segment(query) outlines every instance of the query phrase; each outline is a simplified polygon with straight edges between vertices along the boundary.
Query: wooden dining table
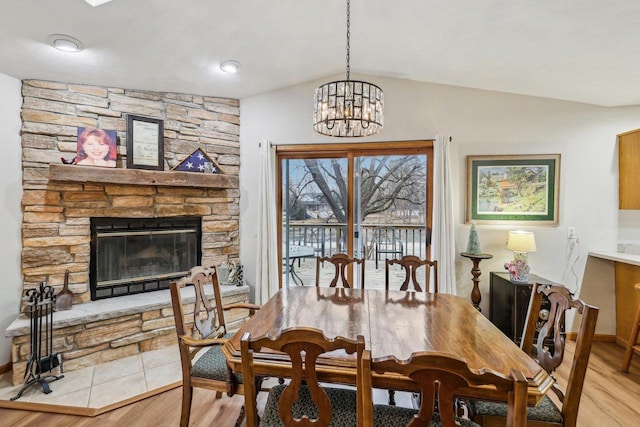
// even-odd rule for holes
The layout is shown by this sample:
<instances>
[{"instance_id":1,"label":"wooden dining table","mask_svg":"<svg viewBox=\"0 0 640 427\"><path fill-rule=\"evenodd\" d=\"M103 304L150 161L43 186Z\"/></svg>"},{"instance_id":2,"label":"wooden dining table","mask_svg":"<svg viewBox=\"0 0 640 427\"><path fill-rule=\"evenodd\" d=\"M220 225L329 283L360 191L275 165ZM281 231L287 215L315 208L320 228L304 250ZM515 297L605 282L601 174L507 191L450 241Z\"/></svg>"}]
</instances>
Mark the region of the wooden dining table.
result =
<instances>
[{"instance_id":1,"label":"wooden dining table","mask_svg":"<svg viewBox=\"0 0 640 427\"><path fill-rule=\"evenodd\" d=\"M508 377L512 368L523 372L528 379L528 404L532 406L537 404L553 384L553 379L528 355L517 346L464 298L448 294L358 289L312 287L295 287L283 288L256 312L222 348L231 369L241 372L240 337L248 331L253 338L264 336L278 337L283 329L295 327L310 327L320 329L328 337L341 336L353 339L360 335L364 335L366 348L371 350L373 358L392 355L399 359L408 359L414 351L435 351L465 359L472 370L489 369ZM322 381L356 385L356 357L339 351L322 355L317 364L318 376ZM289 377L290 363L284 354L263 352L254 355L254 368L257 375ZM411 380L394 374L374 375L373 387L410 391L417 389ZM462 397L507 401L507 396L489 386L476 386L463 390Z\"/></svg>"}]
</instances>

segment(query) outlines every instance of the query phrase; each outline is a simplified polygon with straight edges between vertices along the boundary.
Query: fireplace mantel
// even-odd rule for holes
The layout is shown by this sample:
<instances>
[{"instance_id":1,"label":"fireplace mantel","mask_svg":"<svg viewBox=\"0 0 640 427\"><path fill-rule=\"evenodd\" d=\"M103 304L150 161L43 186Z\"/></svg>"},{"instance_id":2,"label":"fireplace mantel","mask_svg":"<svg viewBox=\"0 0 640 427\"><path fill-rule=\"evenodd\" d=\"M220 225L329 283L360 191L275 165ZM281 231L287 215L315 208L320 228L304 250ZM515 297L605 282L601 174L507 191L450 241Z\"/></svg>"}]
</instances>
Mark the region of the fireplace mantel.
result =
<instances>
[{"instance_id":1,"label":"fireplace mantel","mask_svg":"<svg viewBox=\"0 0 640 427\"><path fill-rule=\"evenodd\" d=\"M172 187L224 188L239 188L238 177L221 174L210 174L174 171L156 171L116 168L105 168L85 166L58 164L49 164L49 179L53 181L84 182L118 184L165 186Z\"/></svg>"}]
</instances>

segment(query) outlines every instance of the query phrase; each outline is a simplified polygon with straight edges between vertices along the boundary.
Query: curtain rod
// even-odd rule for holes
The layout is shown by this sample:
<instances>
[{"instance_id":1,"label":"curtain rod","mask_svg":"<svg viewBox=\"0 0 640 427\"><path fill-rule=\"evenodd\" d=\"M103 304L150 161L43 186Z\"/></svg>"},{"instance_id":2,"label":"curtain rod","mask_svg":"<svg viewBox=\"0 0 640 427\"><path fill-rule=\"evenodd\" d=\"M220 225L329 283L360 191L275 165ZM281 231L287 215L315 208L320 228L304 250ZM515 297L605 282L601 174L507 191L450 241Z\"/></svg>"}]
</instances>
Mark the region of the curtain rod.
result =
<instances>
[{"instance_id":1,"label":"curtain rod","mask_svg":"<svg viewBox=\"0 0 640 427\"><path fill-rule=\"evenodd\" d=\"M305 145L296 142L280 143L276 143L269 141L270 145L270 147L278 146L297 145ZM261 148L262 142L261 140L258 144L259 148L260 146ZM314 142L313 144L315 144Z\"/></svg>"},{"instance_id":2,"label":"curtain rod","mask_svg":"<svg viewBox=\"0 0 640 427\"><path fill-rule=\"evenodd\" d=\"M306 144L295 143L297 142L281 143L276 143L270 142L270 147L278 146L297 145L304 145ZM261 141L257 143L260 148L262 144L262 141ZM452 142L452 138L451 135L449 138L449 142ZM382 142L390 142L388 141L379 141ZM397 142L403 142L401 141L394 141ZM435 138L433 138L433 141L435 141ZM318 144L316 143L310 143L313 144Z\"/></svg>"}]
</instances>

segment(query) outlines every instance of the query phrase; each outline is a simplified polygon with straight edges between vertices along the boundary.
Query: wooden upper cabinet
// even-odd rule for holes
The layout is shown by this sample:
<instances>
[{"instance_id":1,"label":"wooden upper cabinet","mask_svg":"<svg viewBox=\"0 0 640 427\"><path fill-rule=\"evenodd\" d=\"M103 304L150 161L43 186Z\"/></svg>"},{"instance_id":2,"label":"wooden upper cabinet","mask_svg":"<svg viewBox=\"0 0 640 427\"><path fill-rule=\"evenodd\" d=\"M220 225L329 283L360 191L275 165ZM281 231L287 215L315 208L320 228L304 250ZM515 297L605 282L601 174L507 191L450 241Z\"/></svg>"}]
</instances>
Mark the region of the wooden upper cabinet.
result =
<instances>
[{"instance_id":1,"label":"wooden upper cabinet","mask_svg":"<svg viewBox=\"0 0 640 427\"><path fill-rule=\"evenodd\" d=\"M627 132L618 135L619 161L619 209L636 210L640 210L640 129Z\"/></svg>"}]
</instances>

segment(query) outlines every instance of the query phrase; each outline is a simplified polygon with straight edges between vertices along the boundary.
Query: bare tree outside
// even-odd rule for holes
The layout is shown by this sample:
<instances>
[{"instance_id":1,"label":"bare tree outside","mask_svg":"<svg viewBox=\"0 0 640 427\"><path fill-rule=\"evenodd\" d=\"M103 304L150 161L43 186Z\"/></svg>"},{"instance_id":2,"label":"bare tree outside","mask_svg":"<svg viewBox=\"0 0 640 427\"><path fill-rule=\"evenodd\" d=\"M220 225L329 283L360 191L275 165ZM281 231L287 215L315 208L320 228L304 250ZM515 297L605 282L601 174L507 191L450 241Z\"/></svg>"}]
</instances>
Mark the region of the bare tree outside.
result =
<instances>
[{"instance_id":1,"label":"bare tree outside","mask_svg":"<svg viewBox=\"0 0 640 427\"><path fill-rule=\"evenodd\" d=\"M388 222L412 223L417 219L424 222L424 217L418 219L413 213L419 211L424 212L424 206L426 202L426 168L424 156L408 156L366 157L362 159L360 171L361 177L361 201L362 223L374 216L385 213L381 219Z\"/></svg>"},{"instance_id":2,"label":"bare tree outside","mask_svg":"<svg viewBox=\"0 0 640 427\"><path fill-rule=\"evenodd\" d=\"M426 171L424 156L392 156L362 157L360 172L361 218L362 222L373 216L378 216L381 221L411 223L416 210L424 210L426 195L425 187ZM334 221L340 223L346 222L345 202L347 198L347 190L345 162L340 159L305 159L295 166L300 178L289 187L289 205L292 212L296 212L296 219L302 219L299 211L305 200L313 205L311 201L323 199L326 204L325 208L330 211L330 215L315 215L309 214L308 218L320 219L327 222Z\"/></svg>"}]
</instances>

